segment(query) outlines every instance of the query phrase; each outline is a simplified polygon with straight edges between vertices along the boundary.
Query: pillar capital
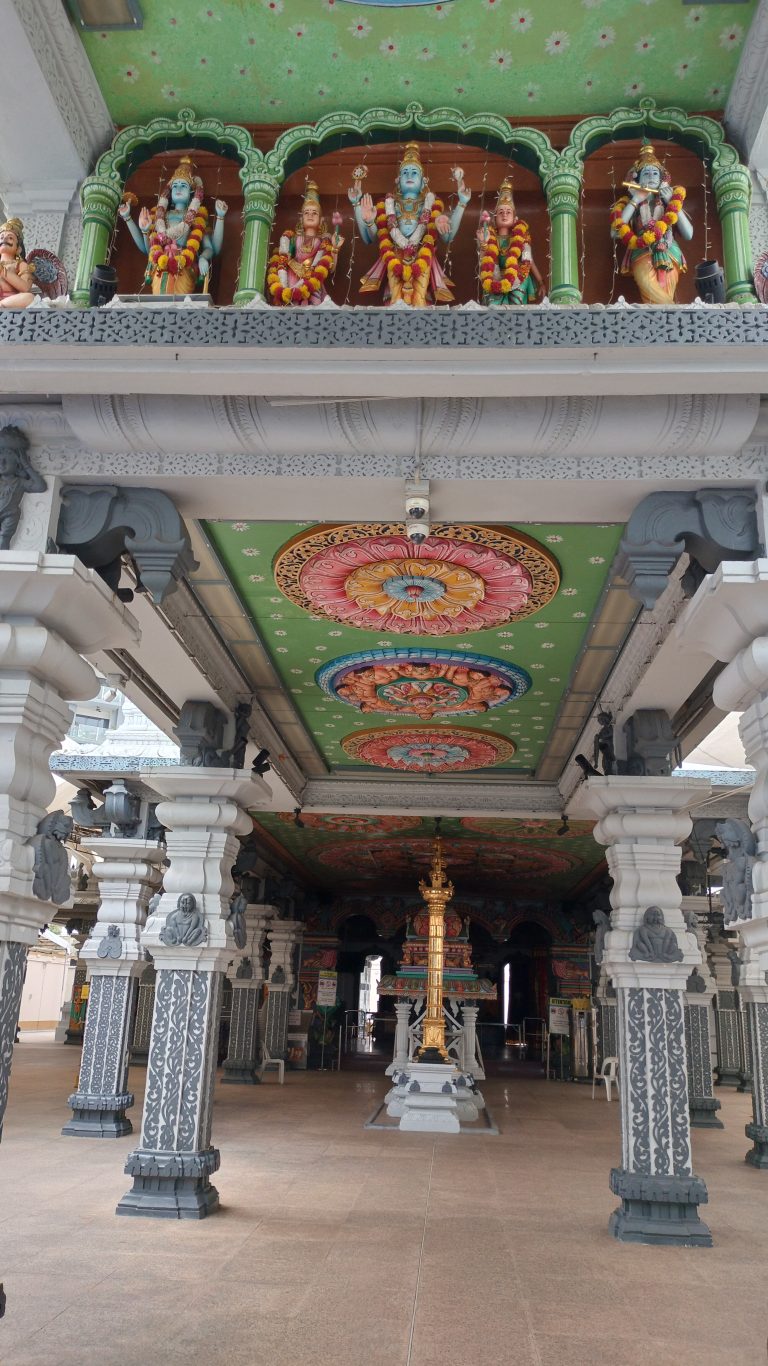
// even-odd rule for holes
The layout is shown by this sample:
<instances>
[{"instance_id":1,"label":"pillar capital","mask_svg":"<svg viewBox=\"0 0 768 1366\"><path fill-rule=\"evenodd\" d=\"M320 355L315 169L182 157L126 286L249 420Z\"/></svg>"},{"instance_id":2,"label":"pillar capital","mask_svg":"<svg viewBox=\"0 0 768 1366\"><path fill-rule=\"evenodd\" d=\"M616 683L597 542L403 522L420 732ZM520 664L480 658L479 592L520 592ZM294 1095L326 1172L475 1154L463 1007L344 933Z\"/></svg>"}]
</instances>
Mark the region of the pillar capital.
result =
<instances>
[{"instance_id":1,"label":"pillar capital","mask_svg":"<svg viewBox=\"0 0 768 1366\"><path fill-rule=\"evenodd\" d=\"M161 866L166 856L165 848L156 843L137 839L105 838L85 840L86 847L97 857L92 870L99 886L100 902L95 925L81 952L81 956L89 965L90 975L102 973L131 976L140 975L150 956L139 940L146 916L150 895L162 880Z\"/></svg>"}]
</instances>

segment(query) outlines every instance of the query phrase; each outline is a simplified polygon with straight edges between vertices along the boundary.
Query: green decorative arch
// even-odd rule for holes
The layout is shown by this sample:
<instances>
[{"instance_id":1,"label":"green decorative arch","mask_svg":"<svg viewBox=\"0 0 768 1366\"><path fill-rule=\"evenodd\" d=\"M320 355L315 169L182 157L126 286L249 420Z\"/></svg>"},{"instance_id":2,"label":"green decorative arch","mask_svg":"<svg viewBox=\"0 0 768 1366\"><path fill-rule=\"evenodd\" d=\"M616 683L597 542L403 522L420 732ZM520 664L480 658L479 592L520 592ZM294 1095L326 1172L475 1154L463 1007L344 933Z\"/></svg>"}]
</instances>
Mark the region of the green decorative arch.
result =
<instances>
[{"instance_id":1,"label":"green decorative arch","mask_svg":"<svg viewBox=\"0 0 768 1366\"><path fill-rule=\"evenodd\" d=\"M735 148L726 141L724 128L714 120L702 115L689 115L677 107L657 108L655 101L646 97L635 107L620 107L607 116L593 116L579 122L573 129L567 145L559 155L562 171L582 178L585 159L608 142L656 136L675 142L694 152L708 168L722 228L727 301L752 304L756 299L753 283L753 268L748 219L751 190L750 177Z\"/></svg>"},{"instance_id":2,"label":"green decorative arch","mask_svg":"<svg viewBox=\"0 0 768 1366\"><path fill-rule=\"evenodd\" d=\"M117 134L110 147L97 161L93 174L84 181L81 191L83 210L83 234L73 299L78 306L87 305L90 276L95 265L105 260L126 181L135 170L159 150L202 149L239 161L239 172L245 195L245 229L239 288L245 287L251 298L256 288L248 289L249 280L244 280L244 270L252 255L249 251L249 229L248 206L258 195L264 173L264 154L254 146L250 133L242 126L226 124L215 118L198 118L192 109L182 108L176 117L158 117L146 124L126 127Z\"/></svg>"},{"instance_id":3,"label":"green decorative arch","mask_svg":"<svg viewBox=\"0 0 768 1366\"><path fill-rule=\"evenodd\" d=\"M489 113L480 113L466 116L456 109L442 108L428 111L419 103L411 102L403 113L387 107L370 109L359 115L346 111L329 113L313 124L298 125L281 134L274 146L265 156L266 169L274 176L283 180L306 164L312 155L323 154L346 146L381 143L415 132L420 133L434 141L453 141L458 137L467 143L510 157L542 178L555 166L557 156L548 137L537 129L514 126L504 117Z\"/></svg>"}]
</instances>

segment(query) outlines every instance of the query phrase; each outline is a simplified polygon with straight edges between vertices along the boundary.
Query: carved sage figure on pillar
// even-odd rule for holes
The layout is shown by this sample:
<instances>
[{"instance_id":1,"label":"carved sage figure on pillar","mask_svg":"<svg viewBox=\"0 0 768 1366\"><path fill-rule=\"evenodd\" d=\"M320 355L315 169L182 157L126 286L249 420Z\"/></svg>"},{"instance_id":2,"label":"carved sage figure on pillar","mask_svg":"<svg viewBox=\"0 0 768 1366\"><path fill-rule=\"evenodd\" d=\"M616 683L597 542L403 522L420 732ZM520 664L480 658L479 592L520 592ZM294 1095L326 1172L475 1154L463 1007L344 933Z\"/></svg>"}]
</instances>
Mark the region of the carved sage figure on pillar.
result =
<instances>
[{"instance_id":1,"label":"carved sage figure on pillar","mask_svg":"<svg viewBox=\"0 0 768 1366\"><path fill-rule=\"evenodd\" d=\"M644 144L624 183L629 193L616 201L611 210L611 234L626 249L621 268L622 274L631 274L635 280L643 303L669 306L674 302L680 273L686 270L685 258L675 239L675 231L687 242L693 237L693 225L682 207L687 193L682 186L672 187L666 168L657 158L652 145Z\"/></svg>"},{"instance_id":2,"label":"carved sage figure on pillar","mask_svg":"<svg viewBox=\"0 0 768 1366\"><path fill-rule=\"evenodd\" d=\"M160 196L154 209L141 208L137 226L131 216L132 195L126 196L118 211L125 222L136 245L148 257L145 278L154 295L193 293L202 283L202 292L209 292L211 260L220 253L223 242L224 219L228 206L221 198L215 201L216 220L213 232L209 232L209 213L203 202L204 187L189 156L184 156Z\"/></svg>"},{"instance_id":3,"label":"carved sage figure on pillar","mask_svg":"<svg viewBox=\"0 0 768 1366\"><path fill-rule=\"evenodd\" d=\"M635 962L658 963L683 962L684 954L678 944L676 936L672 930L666 927L663 912L659 906L652 906L645 911L642 924L634 932L632 943L629 952L629 958Z\"/></svg>"},{"instance_id":4,"label":"carved sage figure on pillar","mask_svg":"<svg viewBox=\"0 0 768 1366\"><path fill-rule=\"evenodd\" d=\"M72 817L61 811L47 813L38 824L37 832L29 842L34 848L34 867L33 894L41 900L63 905L70 901L71 887L69 875L69 856L63 842L71 837L73 829Z\"/></svg>"},{"instance_id":5,"label":"carved sage figure on pillar","mask_svg":"<svg viewBox=\"0 0 768 1366\"><path fill-rule=\"evenodd\" d=\"M375 204L370 194L362 194L362 182L367 172L365 167L355 168L353 186L348 192L362 240L366 243L378 242L379 261L361 280L361 293L378 292L384 282L384 302L405 304L416 307L453 302L452 283L445 275L436 258L437 237L449 244L456 235L471 194L464 184L463 171L457 167L452 171L459 201L448 216L442 203L428 188L428 182L423 170L418 143L408 142L399 168L396 192Z\"/></svg>"},{"instance_id":6,"label":"carved sage figure on pillar","mask_svg":"<svg viewBox=\"0 0 768 1366\"><path fill-rule=\"evenodd\" d=\"M517 217L511 179L504 179L499 191L493 221L486 211L481 216L481 225L477 232L480 266L481 301L489 306L504 305L525 305L535 301L538 291L542 290L542 277L535 264L532 253L530 231L527 223Z\"/></svg>"},{"instance_id":7,"label":"carved sage figure on pillar","mask_svg":"<svg viewBox=\"0 0 768 1366\"><path fill-rule=\"evenodd\" d=\"M318 188L314 182L308 180L299 220L295 231L287 231L280 237L278 249L270 258L266 287L274 305L318 306L328 297L325 285L328 275L335 271L338 253L345 240L338 234L342 216L333 215L334 235L329 236L322 214Z\"/></svg>"},{"instance_id":8,"label":"carved sage figure on pillar","mask_svg":"<svg viewBox=\"0 0 768 1366\"><path fill-rule=\"evenodd\" d=\"M34 271L34 264L27 261L23 238L23 224L19 218L10 218L0 226L0 308L9 309L22 309L28 307L35 299L35 291L33 287Z\"/></svg>"},{"instance_id":9,"label":"carved sage figure on pillar","mask_svg":"<svg viewBox=\"0 0 768 1366\"><path fill-rule=\"evenodd\" d=\"M0 550L8 550L19 525L23 498L26 493L43 493L47 487L46 480L33 469L28 456L29 443L25 434L14 425L0 430Z\"/></svg>"}]
</instances>

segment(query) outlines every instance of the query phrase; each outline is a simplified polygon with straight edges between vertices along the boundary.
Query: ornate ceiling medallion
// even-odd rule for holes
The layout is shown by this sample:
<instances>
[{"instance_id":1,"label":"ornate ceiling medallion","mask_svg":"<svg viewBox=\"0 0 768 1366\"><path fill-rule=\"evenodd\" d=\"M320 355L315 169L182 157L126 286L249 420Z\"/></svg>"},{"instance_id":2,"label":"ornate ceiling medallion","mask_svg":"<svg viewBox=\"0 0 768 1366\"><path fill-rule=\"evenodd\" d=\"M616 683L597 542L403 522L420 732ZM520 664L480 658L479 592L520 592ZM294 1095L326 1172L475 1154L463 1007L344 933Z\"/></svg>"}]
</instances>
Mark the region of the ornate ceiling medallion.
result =
<instances>
[{"instance_id":1,"label":"ornate ceiling medallion","mask_svg":"<svg viewBox=\"0 0 768 1366\"><path fill-rule=\"evenodd\" d=\"M550 602L560 584L559 566L553 556L534 540L506 527L440 524L421 545L408 540L401 523L324 525L298 534L277 553L273 567L277 586L288 598L308 612L363 629L413 635L456 635L496 627L529 616Z\"/></svg>"},{"instance_id":2,"label":"ornate ceiling medallion","mask_svg":"<svg viewBox=\"0 0 768 1366\"><path fill-rule=\"evenodd\" d=\"M496 765L511 759L515 752L515 744L510 740L498 734L455 727L434 729L410 727L403 729L378 728L358 732L341 740L343 751L351 758L376 766L396 771L420 774L466 772Z\"/></svg>"},{"instance_id":3,"label":"ornate ceiling medallion","mask_svg":"<svg viewBox=\"0 0 768 1366\"><path fill-rule=\"evenodd\" d=\"M448 839L444 843L444 853L454 876L471 879L475 885L479 877L486 883L515 877L522 883L529 885L543 878L567 875L583 861L568 853L541 848L529 849L524 844L507 846ZM312 854L320 865L351 877L355 881L412 878L415 872L428 870L433 850L432 841L425 837L406 836L399 839L385 839L376 842L375 846L350 841L329 844Z\"/></svg>"},{"instance_id":4,"label":"ornate ceiling medallion","mask_svg":"<svg viewBox=\"0 0 768 1366\"><path fill-rule=\"evenodd\" d=\"M315 674L315 681L333 699L347 703L365 714L386 714L430 720L434 717L480 714L522 695L530 688L532 680L523 669L493 658L468 652L415 648L382 648L344 656L325 665Z\"/></svg>"}]
</instances>

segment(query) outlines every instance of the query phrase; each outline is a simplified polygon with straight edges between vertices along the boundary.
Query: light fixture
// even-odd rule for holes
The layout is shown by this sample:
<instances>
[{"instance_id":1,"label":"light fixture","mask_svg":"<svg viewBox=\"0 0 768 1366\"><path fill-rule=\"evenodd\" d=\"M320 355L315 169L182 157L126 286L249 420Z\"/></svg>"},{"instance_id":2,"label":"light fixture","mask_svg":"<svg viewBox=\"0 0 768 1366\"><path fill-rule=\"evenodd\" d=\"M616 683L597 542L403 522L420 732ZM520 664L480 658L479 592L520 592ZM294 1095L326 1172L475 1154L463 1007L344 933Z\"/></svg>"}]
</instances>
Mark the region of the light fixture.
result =
<instances>
[{"instance_id":1,"label":"light fixture","mask_svg":"<svg viewBox=\"0 0 768 1366\"><path fill-rule=\"evenodd\" d=\"M569 832L569 824L567 815L562 812L561 820L561 824L556 833L557 836L566 836Z\"/></svg>"},{"instance_id":2,"label":"light fixture","mask_svg":"<svg viewBox=\"0 0 768 1366\"><path fill-rule=\"evenodd\" d=\"M80 30L86 32L95 31L99 32L142 29L144 22L143 14L139 0L68 0L70 11L75 22Z\"/></svg>"}]
</instances>

